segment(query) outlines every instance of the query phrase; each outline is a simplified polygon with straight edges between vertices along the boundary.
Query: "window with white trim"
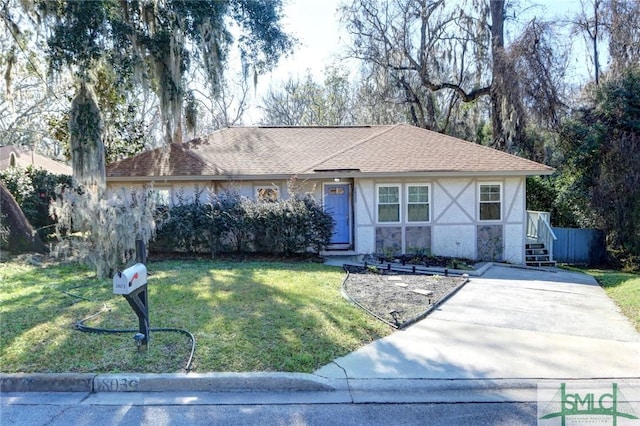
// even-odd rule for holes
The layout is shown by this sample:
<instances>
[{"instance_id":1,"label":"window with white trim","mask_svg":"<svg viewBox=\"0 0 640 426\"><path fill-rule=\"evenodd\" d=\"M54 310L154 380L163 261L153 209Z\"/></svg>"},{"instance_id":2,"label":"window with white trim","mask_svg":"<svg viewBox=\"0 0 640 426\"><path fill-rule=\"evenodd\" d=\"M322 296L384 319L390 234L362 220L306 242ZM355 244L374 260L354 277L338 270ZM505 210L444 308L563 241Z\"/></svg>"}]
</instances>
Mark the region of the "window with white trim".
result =
<instances>
[{"instance_id":1,"label":"window with white trim","mask_svg":"<svg viewBox=\"0 0 640 426\"><path fill-rule=\"evenodd\" d=\"M377 185L377 218L379 223L400 223L400 185Z\"/></svg>"},{"instance_id":2,"label":"window with white trim","mask_svg":"<svg viewBox=\"0 0 640 426\"><path fill-rule=\"evenodd\" d=\"M430 189L429 185L423 184L408 184L406 188L407 192L407 222L430 222Z\"/></svg>"},{"instance_id":3,"label":"window with white trim","mask_svg":"<svg viewBox=\"0 0 640 426\"><path fill-rule=\"evenodd\" d=\"M479 220L484 221L497 221L501 220L501 199L502 185L497 183L479 184Z\"/></svg>"},{"instance_id":4,"label":"window with white trim","mask_svg":"<svg viewBox=\"0 0 640 426\"><path fill-rule=\"evenodd\" d=\"M277 187L273 186L266 187L256 187L256 200L260 202L274 202L278 200L279 191Z\"/></svg>"}]
</instances>

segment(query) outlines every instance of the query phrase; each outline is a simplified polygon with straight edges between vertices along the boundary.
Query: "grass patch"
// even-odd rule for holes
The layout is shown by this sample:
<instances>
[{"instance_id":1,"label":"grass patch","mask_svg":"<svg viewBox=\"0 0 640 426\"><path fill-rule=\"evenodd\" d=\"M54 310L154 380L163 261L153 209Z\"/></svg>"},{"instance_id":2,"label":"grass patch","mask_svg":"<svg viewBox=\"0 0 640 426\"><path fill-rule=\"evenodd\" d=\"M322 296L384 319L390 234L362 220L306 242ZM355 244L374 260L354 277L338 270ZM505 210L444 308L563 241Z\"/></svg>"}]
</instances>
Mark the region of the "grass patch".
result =
<instances>
[{"instance_id":1,"label":"grass patch","mask_svg":"<svg viewBox=\"0 0 640 426\"><path fill-rule=\"evenodd\" d=\"M166 261L149 264L149 305L150 327L184 328L195 335L197 342L192 371L201 372L223 371L274 371L311 372L334 359L390 333L390 329L343 299L339 291L345 273L341 269L313 263L292 262L232 262L201 260L197 261ZM137 317L123 297L113 295L111 280L97 280L89 270L79 265L50 265L43 267L8 262L0 264L0 372L174 372L183 370L190 351L190 338L178 333L152 332L148 352L137 353L132 334L96 334L77 331L74 326L77 321L100 312L96 317L87 322L87 326L112 329L138 328Z\"/></svg>"},{"instance_id":2,"label":"grass patch","mask_svg":"<svg viewBox=\"0 0 640 426\"><path fill-rule=\"evenodd\" d=\"M635 328L640 332L640 274L629 273L612 270L595 269L585 268L579 268L578 270L593 276L604 289L607 294L620 308L623 314L630 319Z\"/></svg>"}]
</instances>

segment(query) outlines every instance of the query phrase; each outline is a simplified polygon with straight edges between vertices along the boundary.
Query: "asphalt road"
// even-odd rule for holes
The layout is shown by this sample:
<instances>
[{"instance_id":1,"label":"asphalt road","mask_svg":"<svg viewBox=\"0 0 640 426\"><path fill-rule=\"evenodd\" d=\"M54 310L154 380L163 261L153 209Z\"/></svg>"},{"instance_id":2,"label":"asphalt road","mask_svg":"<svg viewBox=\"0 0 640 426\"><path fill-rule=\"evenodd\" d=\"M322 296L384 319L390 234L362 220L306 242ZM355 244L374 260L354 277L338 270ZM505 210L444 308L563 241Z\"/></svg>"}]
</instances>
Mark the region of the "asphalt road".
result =
<instances>
[{"instance_id":1,"label":"asphalt road","mask_svg":"<svg viewBox=\"0 0 640 426\"><path fill-rule=\"evenodd\" d=\"M42 426L67 425L89 426L112 425L244 425L386 425L532 425L536 424L536 402L462 403L376 403L357 404L351 403L329 404L322 403L278 404L242 404L218 405L215 401L205 402L213 396L209 393L194 393L184 398L191 398L192 404L175 404L170 401L158 400L155 404L134 405L123 402L121 398L110 400L110 394L103 394L101 398L87 398L79 402L80 394L52 394L30 393L24 395L21 401L8 404L0 404L0 425ZM151 393L148 397L159 398Z\"/></svg>"}]
</instances>

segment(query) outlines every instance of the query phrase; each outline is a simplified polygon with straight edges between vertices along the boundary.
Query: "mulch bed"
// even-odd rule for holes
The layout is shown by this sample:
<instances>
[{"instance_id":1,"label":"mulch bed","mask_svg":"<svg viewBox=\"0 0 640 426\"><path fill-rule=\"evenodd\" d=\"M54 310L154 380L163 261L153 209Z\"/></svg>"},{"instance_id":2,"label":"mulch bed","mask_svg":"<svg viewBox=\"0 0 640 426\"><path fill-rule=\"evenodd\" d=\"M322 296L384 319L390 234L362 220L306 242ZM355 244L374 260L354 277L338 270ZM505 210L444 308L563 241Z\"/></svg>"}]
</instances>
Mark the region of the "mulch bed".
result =
<instances>
[{"instance_id":1,"label":"mulch bed","mask_svg":"<svg viewBox=\"0 0 640 426\"><path fill-rule=\"evenodd\" d=\"M467 281L467 277L452 276L400 274L392 272L382 271L376 273L362 270L347 270L348 274L343 285L343 290L350 299L363 309L391 326L398 328L403 328L425 317L433 308L441 303Z\"/></svg>"}]
</instances>

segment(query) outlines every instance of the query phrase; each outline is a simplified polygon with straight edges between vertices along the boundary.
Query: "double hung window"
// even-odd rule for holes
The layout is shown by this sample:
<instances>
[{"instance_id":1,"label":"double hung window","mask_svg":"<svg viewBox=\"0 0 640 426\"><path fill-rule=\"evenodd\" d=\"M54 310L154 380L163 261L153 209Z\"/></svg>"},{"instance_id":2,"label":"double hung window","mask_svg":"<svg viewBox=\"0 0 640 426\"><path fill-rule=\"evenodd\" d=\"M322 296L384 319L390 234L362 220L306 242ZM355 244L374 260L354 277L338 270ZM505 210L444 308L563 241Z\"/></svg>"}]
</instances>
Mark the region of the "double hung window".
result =
<instances>
[{"instance_id":1,"label":"double hung window","mask_svg":"<svg viewBox=\"0 0 640 426\"><path fill-rule=\"evenodd\" d=\"M417 222L430 222L430 186L427 184L408 184L404 185L396 184L381 184L377 186L377 223L400 223L402 220L408 223Z\"/></svg>"},{"instance_id":2,"label":"double hung window","mask_svg":"<svg viewBox=\"0 0 640 426\"><path fill-rule=\"evenodd\" d=\"M501 184L479 184L479 219L482 221L497 221L501 220Z\"/></svg>"},{"instance_id":3,"label":"double hung window","mask_svg":"<svg viewBox=\"0 0 640 426\"><path fill-rule=\"evenodd\" d=\"M396 223L400 222L400 185L379 185L377 188L377 218L379 223Z\"/></svg>"},{"instance_id":4,"label":"double hung window","mask_svg":"<svg viewBox=\"0 0 640 426\"><path fill-rule=\"evenodd\" d=\"M427 222L430 220L429 209L430 211L429 189L429 185L407 185L407 222Z\"/></svg>"}]
</instances>

